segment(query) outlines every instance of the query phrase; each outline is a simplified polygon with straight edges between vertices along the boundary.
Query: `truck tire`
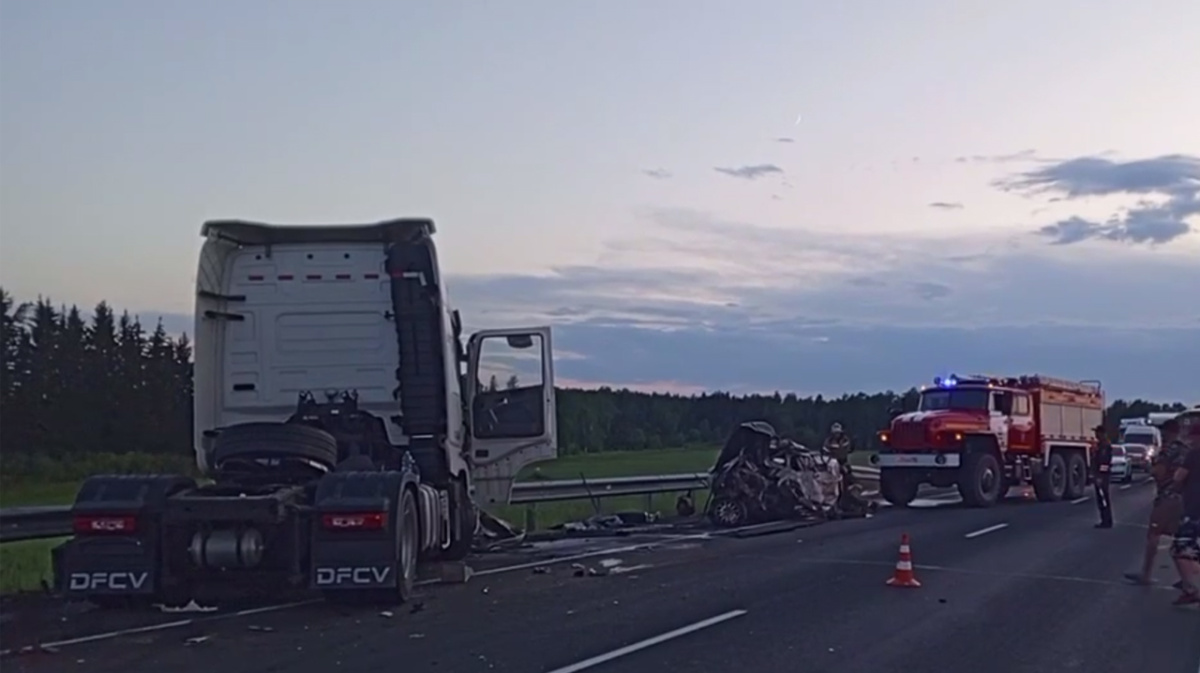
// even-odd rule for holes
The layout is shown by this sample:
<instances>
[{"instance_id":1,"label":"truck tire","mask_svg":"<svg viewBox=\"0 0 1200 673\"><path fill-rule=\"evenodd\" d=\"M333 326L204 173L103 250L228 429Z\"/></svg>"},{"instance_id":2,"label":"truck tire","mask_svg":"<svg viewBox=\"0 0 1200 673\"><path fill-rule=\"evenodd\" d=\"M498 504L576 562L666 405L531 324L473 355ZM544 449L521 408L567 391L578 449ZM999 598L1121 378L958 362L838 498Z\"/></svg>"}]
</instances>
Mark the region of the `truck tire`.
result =
<instances>
[{"instance_id":1,"label":"truck tire","mask_svg":"<svg viewBox=\"0 0 1200 673\"><path fill-rule=\"evenodd\" d=\"M1080 498L1086 494L1087 478L1087 467L1086 460L1080 451L1072 451L1067 455L1066 464L1067 478L1065 490L1065 498L1073 500Z\"/></svg>"},{"instance_id":2,"label":"truck tire","mask_svg":"<svg viewBox=\"0 0 1200 673\"><path fill-rule=\"evenodd\" d=\"M897 507L907 507L917 496L920 484L914 476L903 470L883 469L880 473L880 494L887 502Z\"/></svg>"},{"instance_id":3,"label":"truck tire","mask_svg":"<svg viewBox=\"0 0 1200 673\"><path fill-rule=\"evenodd\" d=\"M994 506L1003 495L1004 477L1000 462L992 452L974 452L965 454L959 478L958 489L965 504L970 507L984 508Z\"/></svg>"},{"instance_id":4,"label":"truck tire","mask_svg":"<svg viewBox=\"0 0 1200 673\"><path fill-rule=\"evenodd\" d=\"M398 571L398 579L395 599L400 603L406 602L412 597L417 576L420 547L420 519L413 489L404 487L399 509L402 523L399 533Z\"/></svg>"},{"instance_id":5,"label":"truck tire","mask_svg":"<svg viewBox=\"0 0 1200 673\"><path fill-rule=\"evenodd\" d=\"M308 459L331 469L337 464L339 451L336 438L321 429L294 423L255 422L231 426L222 430L216 438L212 452L213 465L218 468L223 462L236 458L272 457Z\"/></svg>"},{"instance_id":6,"label":"truck tire","mask_svg":"<svg viewBox=\"0 0 1200 673\"><path fill-rule=\"evenodd\" d=\"M442 551L441 558L450 561L458 561L467 557L473 548L474 535L478 522L478 512L470 497L469 491L463 478L451 478L449 491L450 515L454 524L454 537L449 547Z\"/></svg>"},{"instance_id":7,"label":"truck tire","mask_svg":"<svg viewBox=\"0 0 1200 673\"><path fill-rule=\"evenodd\" d=\"M1062 500L1067 488L1067 467L1066 462L1061 451L1052 451L1048 464L1042 470L1033 480L1034 493L1040 502L1052 502Z\"/></svg>"}]
</instances>

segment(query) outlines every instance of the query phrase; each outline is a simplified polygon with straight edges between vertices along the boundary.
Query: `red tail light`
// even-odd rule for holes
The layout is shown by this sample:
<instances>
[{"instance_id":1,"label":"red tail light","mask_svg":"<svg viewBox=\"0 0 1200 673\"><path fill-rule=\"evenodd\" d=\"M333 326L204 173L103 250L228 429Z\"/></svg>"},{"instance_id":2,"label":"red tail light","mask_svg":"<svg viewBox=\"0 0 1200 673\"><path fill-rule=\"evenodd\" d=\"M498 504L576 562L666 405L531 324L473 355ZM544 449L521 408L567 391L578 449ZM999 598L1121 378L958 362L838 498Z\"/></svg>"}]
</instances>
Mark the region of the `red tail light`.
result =
<instances>
[{"instance_id":1,"label":"red tail light","mask_svg":"<svg viewBox=\"0 0 1200 673\"><path fill-rule=\"evenodd\" d=\"M73 519L73 529L76 534L84 535L123 534L128 535L137 531L137 517L130 515L76 515Z\"/></svg>"},{"instance_id":2,"label":"red tail light","mask_svg":"<svg viewBox=\"0 0 1200 673\"><path fill-rule=\"evenodd\" d=\"M322 515L322 525L325 529L335 531L362 531L381 530L387 527L387 512L360 512L358 513L335 513Z\"/></svg>"}]
</instances>

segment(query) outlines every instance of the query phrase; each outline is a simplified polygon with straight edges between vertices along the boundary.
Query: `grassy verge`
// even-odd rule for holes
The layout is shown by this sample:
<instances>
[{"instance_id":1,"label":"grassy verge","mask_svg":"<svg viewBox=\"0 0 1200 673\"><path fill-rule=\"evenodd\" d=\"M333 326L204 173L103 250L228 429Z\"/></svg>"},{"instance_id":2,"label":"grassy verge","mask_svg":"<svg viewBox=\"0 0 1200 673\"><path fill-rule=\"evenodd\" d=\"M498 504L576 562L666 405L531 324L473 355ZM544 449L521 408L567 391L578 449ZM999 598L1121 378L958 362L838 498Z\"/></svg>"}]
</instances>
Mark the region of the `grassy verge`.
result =
<instances>
[{"instance_id":1,"label":"grassy verge","mask_svg":"<svg viewBox=\"0 0 1200 673\"><path fill-rule=\"evenodd\" d=\"M0 546L0 594L37 590L42 579L49 582L53 579L50 564L50 550L67 538L47 539L5 543Z\"/></svg>"}]
</instances>

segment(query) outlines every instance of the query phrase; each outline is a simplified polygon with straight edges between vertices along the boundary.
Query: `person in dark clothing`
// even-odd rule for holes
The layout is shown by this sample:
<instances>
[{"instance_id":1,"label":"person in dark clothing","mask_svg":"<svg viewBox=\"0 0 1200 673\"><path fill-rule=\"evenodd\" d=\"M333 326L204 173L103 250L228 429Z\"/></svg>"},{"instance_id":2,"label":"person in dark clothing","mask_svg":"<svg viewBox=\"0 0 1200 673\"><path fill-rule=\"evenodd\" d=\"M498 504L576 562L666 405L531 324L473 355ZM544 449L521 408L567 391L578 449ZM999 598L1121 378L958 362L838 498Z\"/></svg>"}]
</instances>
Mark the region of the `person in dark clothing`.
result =
<instances>
[{"instance_id":1,"label":"person in dark clothing","mask_svg":"<svg viewBox=\"0 0 1200 673\"><path fill-rule=\"evenodd\" d=\"M831 427L830 432L823 445L823 449L838 461L841 472L842 491L847 492L854 483L853 473L849 460L850 454L853 450L851 440L844 432L840 423L834 423Z\"/></svg>"},{"instance_id":2,"label":"person in dark clothing","mask_svg":"<svg viewBox=\"0 0 1200 673\"><path fill-rule=\"evenodd\" d=\"M1164 447L1163 451L1154 456L1150 466L1150 473L1155 483L1156 493L1151 512L1148 532L1141 571L1124 573L1124 577L1135 584L1148 585L1153 583L1152 574L1161 536L1175 536L1182 516L1182 494L1174 479L1174 472L1183 466L1190 448L1179 438L1179 423L1172 418L1161 426ZM1175 588L1181 588L1181 582L1175 582Z\"/></svg>"},{"instance_id":3,"label":"person in dark clothing","mask_svg":"<svg viewBox=\"0 0 1200 673\"><path fill-rule=\"evenodd\" d=\"M1111 467L1113 450L1103 425L1099 425L1094 428L1097 444L1094 465L1094 484L1096 501L1101 521L1094 527L1099 528L1113 528L1113 523L1110 493L1110 483Z\"/></svg>"},{"instance_id":4,"label":"person in dark clothing","mask_svg":"<svg viewBox=\"0 0 1200 673\"><path fill-rule=\"evenodd\" d=\"M1173 604L1178 605L1189 605L1200 604L1200 449L1193 441L1182 466L1175 470L1174 479L1182 494L1183 502L1183 515L1173 541L1171 552L1181 578L1181 594Z\"/></svg>"}]
</instances>

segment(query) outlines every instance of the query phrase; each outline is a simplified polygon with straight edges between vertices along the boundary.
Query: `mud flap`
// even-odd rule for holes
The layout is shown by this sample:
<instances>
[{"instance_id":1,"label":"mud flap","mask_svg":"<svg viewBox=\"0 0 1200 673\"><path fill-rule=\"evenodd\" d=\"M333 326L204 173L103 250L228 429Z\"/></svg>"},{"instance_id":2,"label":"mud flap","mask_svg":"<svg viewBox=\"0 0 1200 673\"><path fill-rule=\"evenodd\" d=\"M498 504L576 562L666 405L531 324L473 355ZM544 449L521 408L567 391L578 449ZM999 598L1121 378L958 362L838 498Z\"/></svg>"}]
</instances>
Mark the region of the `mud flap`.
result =
<instances>
[{"instance_id":1,"label":"mud flap","mask_svg":"<svg viewBox=\"0 0 1200 673\"><path fill-rule=\"evenodd\" d=\"M413 475L395 471L381 472L346 472L325 474L318 483L315 499L316 515L313 520L310 583L311 588L323 591L396 589L398 585L400 521L399 504L403 486Z\"/></svg>"},{"instance_id":2,"label":"mud flap","mask_svg":"<svg viewBox=\"0 0 1200 673\"><path fill-rule=\"evenodd\" d=\"M67 596L80 598L153 596L161 590L161 538L160 517L169 494L195 485L192 479L174 475L147 475L111 476L93 476L82 484L72 510L77 536L55 549L52 556L56 587Z\"/></svg>"}]
</instances>

